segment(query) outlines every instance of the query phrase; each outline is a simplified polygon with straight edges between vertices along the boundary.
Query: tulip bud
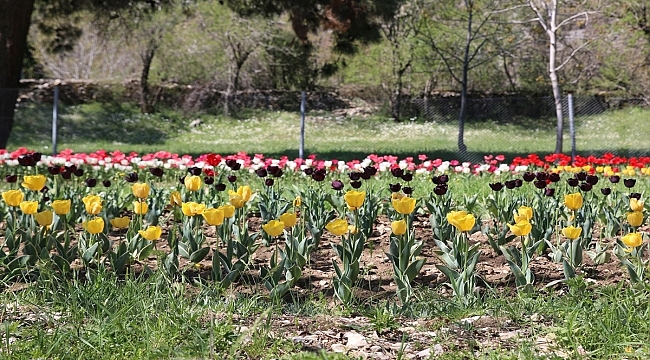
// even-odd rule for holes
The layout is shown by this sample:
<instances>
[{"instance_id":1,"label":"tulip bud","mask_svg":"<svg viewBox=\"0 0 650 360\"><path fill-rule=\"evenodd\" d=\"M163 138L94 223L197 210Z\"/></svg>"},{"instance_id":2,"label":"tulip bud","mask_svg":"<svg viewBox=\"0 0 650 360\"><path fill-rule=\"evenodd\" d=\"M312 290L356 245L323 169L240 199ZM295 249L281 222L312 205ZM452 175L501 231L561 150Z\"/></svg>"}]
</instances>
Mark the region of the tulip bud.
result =
<instances>
[{"instance_id":1,"label":"tulip bud","mask_svg":"<svg viewBox=\"0 0 650 360\"><path fill-rule=\"evenodd\" d=\"M222 183L220 183L215 185L216 190L222 192L220 191L225 191L226 189L226 184Z\"/></svg>"},{"instance_id":2,"label":"tulip bud","mask_svg":"<svg viewBox=\"0 0 650 360\"><path fill-rule=\"evenodd\" d=\"M401 176L402 180L408 182L412 181L413 177L412 173L406 173Z\"/></svg>"},{"instance_id":3,"label":"tulip bud","mask_svg":"<svg viewBox=\"0 0 650 360\"><path fill-rule=\"evenodd\" d=\"M554 196L555 190L554 188L546 188L544 194L546 196L550 197Z\"/></svg>"},{"instance_id":4,"label":"tulip bud","mask_svg":"<svg viewBox=\"0 0 650 360\"><path fill-rule=\"evenodd\" d=\"M265 185L269 187L273 186L274 185L274 181L273 178L267 178L265 181Z\"/></svg>"},{"instance_id":5,"label":"tulip bud","mask_svg":"<svg viewBox=\"0 0 650 360\"><path fill-rule=\"evenodd\" d=\"M50 173L52 175L56 175L60 174L61 170L62 169L58 166L49 166L48 169L48 173Z\"/></svg>"},{"instance_id":6,"label":"tulip bud","mask_svg":"<svg viewBox=\"0 0 650 360\"><path fill-rule=\"evenodd\" d=\"M580 181L585 181L587 177L588 174L585 172L580 172L576 174L576 178Z\"/></svg>"},{"instance_id":7,"label":"tulip bud","mask_svg":"<svg viewBox=\"0 0 650 360\"><path fill-rule=\"evenodd\" d=\"M16 183L17 181L17 175L6 175L5 177L5 181L8 183Z\"/></svg>"},{"instance_id":8,"label":"tulip bud","mask_svg":"<svg viewBox=\"0 0 650 360\"><path fill-rule=\"evenodd\" d=\"M399 192L401 189L401 184L397 183L395 184L389 184L389 188L391 192Z\"/></svg>"},{"instance_id":9,"label":"tulip bud","mask_svg":"<svg viewBox=\"0 0 650 360\"><path fill-rule=\"evenodd\" d=\"M579 185L579 182L577 178L569 178L571 179L567 179L567 184L572 187L575 187Z\"/></svg>"},{"instance_id":10,"label":"tulip bud","mask_svg":"<svg viewBox=\"0 0 650 360\"><path fill-rule=\"evenodd\" d=\"M403 187L402 191L407 195L411 195L413 191L413 188L406 186L408 187Z\"/></svg>"},{"instance_id":11,"label":"tulip bud","mask_svg":"<svg viewBox=\"0 0 650 360\"><path fill-rule=\"evenodd\" d=\"M333 190L337 191L341 191L344 187L344 185L342 181L338 180L333 180L331 184Z\"/></svg>"},{"instance_id":12,"label":"tulip bud","mask_svg":"<svg viewBox=\"0 0 650 360\"><path fill-rule=\"evenodd\" d=\"M204 179L204 183L207 185L212 185L214 182L214 177L209 176L205 176Z\"/></svg>"},{"instance_id":13,"label":"tulip bud","mask_svg":"<svg viewBox=\"0 0 650 360\"><path fill-rule=\"evenodd\" d=\"M359 181L351 181L350 183L351 187L357 189L361 187L362 183Z\"/></svg>"},{"instance_id":14,"label":"tulip bud","mask_svg":"<svg viewBox=\"0 0 650 360\"><path fill-rule=\"evenodd\" d=\"M592 185L589 183L585 182L580 184L580 189L583 191L587 192L591 190L592 189Z\"/></svg>"},{"instance_id":15,"label":"tulip bud","mask_svg":"<svg viewBox=\"0 0 650 360\"><path fill-rule=\"evenodd\" d=\"M398 167L391 169L391 172L394 177L397 177L402 178L400 177L404 174L403 170Z\"/></svg>"},{"instance_id":16,"label":"tulip bud","mask_svg":"<svg viewBox=\"0 0 650 360\"><path fill-rule=\"evenodd\" d=\"M530 182L533 181L536 177L534 173L530 172L526 172L523 174L523 178L526 182Z\"/></svg>"},{"instance_id":17,"label":"tulip bud","mask_svg":"<svg viewBox=\"0 0 650 360\"><path fill-rule=\"evenodd\" d=\"M507 189L514 189L516 186L515 180L508 180L504 183Z\"/></svg>"},{"instance_id":18,"label":"tulip bud","mask_svg":"<svg viewBox=\"0 0 650 360\"><path fill-rule=\"evenodd\" d=\"M501 182L496 182L498 183L490 183L489 185L492 190L497 192L502 190L504 186Z\"/></svg>"},{"instance_id":19,"label":"tulip bud","mask_svg":"<svg viewBox=\"0 0 650 360\"><path fill-rule=\"evenodd\" d=\"M601 192L604 196L606 196L610 195L612 191L611 188L603 188L602 187Z\"/></svg>"},{"instance_id":20,"label":"tulip bud","mask_svg":"<svg viewBox=\"0 0 650 360\"><path fill-rule=\"evenodd\" d=\"M358 181L361 178L360 173L356 172L352 172L348 174L350 175L349 176L350 180L354 181Z\"/></svg>"},{"instance_id":21,"label":"tulip bud","mask_svg":"<svg viewBox=\"0 0 650 360\"><path fill-rule=\"evenodd\" d=\"M560 175L557 173L550 173L548 177L549 180L554 183L560 181Z\"/></svg>"},{"instance_id":22,"label":"tulip bud","mask_svg":"<svg viewBox=\"0 0 650 360\"><path fill-rule=\"evenodd\" d=\"M152 175L161 178L164 173L163 169L158 167L153 167L155 168L150 168L149 170Z\"/></svg>"},{"instance_id":23,"label":"tulip bud","mask_svg":"<svg viewBox=\"0 0 650 360\"><path fill-rule=\"evenodd\" d=\"M547 185L545 180L538 180L540 181L536 181L533 183L536 188L540 189L544 189L546 186Z\"/></svg>"},{"instance_id":24,"label":"tulip bud","mask_svg":"<svg viewBox=\"0 0 650 360\"><path fill-rule=\"evenodd\" d=\"M227 180L231 183L235 183L237 180L237 176L233 175L229 175L227 178Z\"/></svg>"},{"instance_id":25,"label":"tulip bud","mask_svg":"<svg viewBox=\"0 0 650 360\"><path fill-rule=\"evenodd\" d=\"M138 181L138 174L135 172L131 172L133 173L126 174L124 180L125 178L125 181L130 183L134 183Z\"/></svg>"},{"instance_id":26,"label":"tulip bud","mask_svg":"<svg viewBox=\"0 0 650 360\"><path fill-rule=\"evenodd\" d=\"M591 185L596 185L598 183L599 179L597 176L593 175L588 175L585 181Z\"/></svg>"},{"instance_id":27,"label":"tulip bud","mask_svg":"<svg viewBox=\"0 0 650 360\"><path fill-rule=\"evenodd\" d=\"M314 172L311 176L313 180L317 181L318 182L324 181L325 177L325 173L323 172Z\"/></svg>"},{"instance_id":28,"label":"tulip bud","mask_svg":"<svg viewBox=\"0 0 650 360\"><path fill-rule=\"evenodd\" d=\"M620 182L620 176L616 175L613 175L609 177L609 180L610 182L615 184Z\"/></svg>"},{"instance_id":29,"label":"tulip bud","mask_svg":"<svg viewBox=\"0 0 650 360\"><path fill-rule=\"evenodd\" d=\"M262 178L267 176L268 175L268 171L264 168L261 168L255 171L255 172L257 176Z\"/></svg>"},{"instance_id":30,"label":"tulip bud","mask_svg":"<svg viewBox=\"0 0 650 360\"><path fill-rule=\"evenodd\" d=\"M97 184L97 179L93 178L89 178L85 180L85 182L86 186L92 188L96 186Z\"/></svg>"},{"instance_id":31,"label":"tulip bud","mask_svg":"<svg viewBox=\"0 0 650 360\"><path fill-rule=\"evenodd\" d=\"M535 176L535 177L538 181L542 181L547 179L547 174L544 172L537 172Z\"/></svg>"},{"instance_id":32,"label":"tulip bud","mask_svg":"<svg viewBox=\"0 0 650 360\"><path fill-rule=\"evenodd\" d=\"M103 186L107 188L111 186L111 181L109 180L103 180L102 183Z\"/></svg>"},{"instance_id":33,"label":"tulip bud","mask_svg":"<svg viewBox=\"0 0 650 360\"><path fill-rule=\"evenodd\" d=\"M84 170L80 168L78 168L74 171L74 175L77 177L82 177L84 174Z\"/></svg>"},{"instance_id":34,"label":"tulip bud","mask_svg":"<svg viewBox=\"0 0 650 360\"><path fill-rule=\"evenodd\" d=\"M194 166L192 167L190 167L187 169L190 174L195 176L199 176L200 175L202 171L201 168Z\"/></svg>"},{"instance_id":35,"label":"tulip bud","mask_svg":"<svg viewBox=\"0 0 650 360\"><path fill-rule=\"evenodd\" d=\"M314 169L312 168L306 168L304 171L305 175L310 176L314 173Z\"/></svg>"},{"instance_id":36,"label":"tulip bud","mask_svg":"<svg viewBox=\"0 0 650 360\"><path fill-rule=\"evenodd\" d=\"M623 182L625 187L630 188L634 187L636 183L636 179L624 179Z\"/></svg>"}]
</instances>

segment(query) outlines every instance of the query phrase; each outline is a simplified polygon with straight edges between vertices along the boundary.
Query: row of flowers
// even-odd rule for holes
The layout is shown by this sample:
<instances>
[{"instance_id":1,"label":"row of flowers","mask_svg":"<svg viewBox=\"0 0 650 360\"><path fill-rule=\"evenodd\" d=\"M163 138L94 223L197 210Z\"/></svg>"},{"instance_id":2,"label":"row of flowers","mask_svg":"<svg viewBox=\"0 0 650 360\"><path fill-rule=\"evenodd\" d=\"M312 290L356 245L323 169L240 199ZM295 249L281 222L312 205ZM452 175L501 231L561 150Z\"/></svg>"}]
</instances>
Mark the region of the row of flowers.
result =
<instances>
[{"instance_id":1,"label":"row of flowers","mask_svg":"<svg viewBox=\"0 0 650 360\"><path fill-rule=\"evenodd\" d=\"M410 302L413 281L427 260L420 256L424 241L416 237L413 222L416 213L428 214L436 246L434 250L444 264L436 266L448 277L449 285L460 300L466 302L474 298L476 264L481 253L481 244L470 241L469 234L480 231L487 237L490 246L505 257L520 290L532 292L535 281L530 265L536 254L547 255L562 265L567 279L581 272L583 252L597 264L607 263L613 253L627 269L633 282L642 281L648 263L643 259L645 234L637 230L645 223L643 194L633 191L637 179L610 175L606 181L585 171L568 174L544 171L523 173L521 177L488 184L492 191L484 198L467 194L452 201L447 174L431 176L435 187L431 193L417 199L412 196L410 173L396 166L390 172L396 181L388 186L370 181L378 170L371 166L350 174L349 186L338 180L331 181L331 187L315 181L292 187L271 180L282 171L277 165L256 169L255 174L265 180L261 189L239 184L235 175L228 191L208 185L200 167L189 167L179 189L167 183L140 179L136 172L126 174L119 185L98 193L88 183L60 182L60 173L48 170L45 174L11 176L10 189L2 192L0 218L5 220L3 250L0 254L0 269L7 274L22 273L39 262L46 262L68 272L77 258L89 269L106 266L120 273L127 271L132 263L148 256L156 249L156 242L165 236L171 252L159 255L158 268L171 276L178 274L180 256L198 264L212 252L212 280L226 288L251 266L252 256L260 246L276 246L268 266L262 267L260 275L273 297L280 298L297 282L326 230L340 239L332 245L339 259L331 263L335 271L333 282L336 296L345 304L352 302L360 271L360 260L379 214L385 214L391 221L390 247L387 254L393 265L397 294L403 304ZM206 227L214 227L220 246L206 246ZM251 213L259 214L262 220L261 230L252 230L247 221ZM482 221L476 221L477 204L488 212ZM597 237L594 231L595 223L602 224ZM615 245L608 245L602 239L614 239ZM325 174L316 168L311 176ZM511 191L525 186L531 191ZM82 224L83 231L76 231L77 224ZM120 239L109 238L115 231ZM226 166L234 170L236 162ZM25 154L35 160L35 154Z\"/></svg>"},{"instance_id":2,"label":"row of flowers","mask_svg":"<svg viewBox=\"0 0 650 360\"><path fill-rule=\"evenodd\" d=\"M316 155L310 155L305 159L297 158L292 160L285 156L278 159L268 158L261 154L250 155L242 152L230 155L204 154L195 158L189 155L180 155L162 151L143 155L133 152L126 154L119 151L109 152L102 150L91 153L75 153L71 150L65 150L54 156L49 156L32 152L24 147L11 152L0 149L0 164L10 167L25 166L61 167L87 165L96 170L115 170L125 172L148 168L179 169L183 170L192 167L204 169L209 173L225 167L240 168L253 172L274 165L285 171L300 171L309 168L340 172L355 171L372 166L380 172L386 172L396 168L411 171L417 174L448 173L481 174L522 173L531 169L541 169L554 172L575 172L585 171L591 174L601 173L607 176L616 175L634 176L638 174L650 175L650 157L622 157L607 153L600 157L592 156L577 156L573 162L569 156L562 154L551 154L541 158L534 153L524 157L516 157L506 164L504 155L486 155L481 163L462 162L457 160L428 159L427 155L421 154L416 158L410 156L400 160L397 156L369 154L365 159L346 161L333 159L329 160L317 159Z\"/></svg>"}]
</instances>

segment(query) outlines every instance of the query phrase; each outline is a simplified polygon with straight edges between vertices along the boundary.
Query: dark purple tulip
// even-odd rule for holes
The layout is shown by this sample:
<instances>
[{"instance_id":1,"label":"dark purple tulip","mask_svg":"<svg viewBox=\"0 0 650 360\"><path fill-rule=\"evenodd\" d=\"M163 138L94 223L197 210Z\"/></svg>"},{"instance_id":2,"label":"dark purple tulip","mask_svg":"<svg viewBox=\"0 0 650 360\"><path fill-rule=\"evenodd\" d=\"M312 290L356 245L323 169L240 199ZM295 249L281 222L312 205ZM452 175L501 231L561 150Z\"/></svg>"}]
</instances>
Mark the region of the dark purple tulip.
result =
<instances>
[{"instance_id":1,"label":"dark purple tulip","mask_svg":"<svg viewBox=\"0 0 650 360\"><path fill-rule=\"evenodd\" d=\"M624 186L628 188L630 188L634 187L636 183L636 179L623 179Z\"/></svg>"},{"instance_id":2,"label":"dark purple tulip","mask_svg":"<svg viewBox=\"0 0 650 360\"><path fill-rule=\"evenodd\" d=\"M397 167L398 168L395 168L391 169L391 172L394 177L400 177L404 174L403 170Z\"/></svg>"},{"instance_id":3,"label":"dark purple tulip","mask_svg":"<svg viewBox=\"0 0 650 360\"><path fill-rule=\"evenodd\" d=\"M5 177L5 181L8 183L16 183L17 181L17 175L6 175Z\"/></svg>"},{"instance_id":4,"label":"dark purple tulip","mask_svg":"<svg viewBox=\"0 0 650 360\"><path fill-rule=\"evenodd\" d=\"M497 192L502 190L504 186L501 182L498 182L494 183L490 183L489 185L492 190Z\"/></svg>"},{"instance_id":5,"label":"dark purple tulip","mask_svg":"<svg viewBox=\"0 0 650 360\"><path fill-rule=\"evenodd\" d=\"M631 198L634 198L638 200L642 199L641 198L641 194L639 193L632 193L628 196Z\"/></svg>"},{"instance_id":6,"label":"dark purple tulip","mask_svg":"<svg viewBox=\"0 0 650 360\"><path fill-rule=\"evenodd\" d=\"M39 152L35 152L31 154L34 161L35 162L37 162L41 160L42 154Z\"/></svg>"},{"instance_id":7,"label":"dark purple tulip","mask_svg":"<svg viewBox=\"0 0 650 360\"><path fill-rule=\"evenodd\" d=\"M441 196L446 194L448 189L448 186L445 184L439 184L433 190L436 195Z\"/></svg>"},{"instance_id":8,"label":"dark purple tulip","mask_svg":"<svg viewBox=\"0 0 650 360\"><path fill-rule=\"evenodd\" d=\"M514 181L515 187L519 188L520 187L523 185L523 181L520 179L515 179Z\"/></svg>"},{"instance_id":9,"label":"dark purple tulip","mask_svg":"<svg viewBox=\"0 0 650 360\"><path fill-rule=\"evenodd\" d=\"M599 180L598 176L592 175L588 175L585 180L588 183L593 186L597 184Z\"/></svg>"},{"instance_id":10,"label":"dark purple tulip","mask_svg":"<svg viewBox=\"0 0 650 360\"><path fill-rule=\"evenodd\" d=\"M506 180L504 184L507 189L514 189L516 187L516 183L515 180Z\"/></svg>"},{"instance_id":11,"label":"dark purple tulip","mask_svg":"<svg viewBox=\"0 0 650 360\"><path fill-rule=\"evenodd\" d=\"M580 181L585 181L587 177L588 174L585 172L580 172L576 174L576 178Z\"/></svg>"},{"instance_id":12,"label":"dark purple tulip","mask_svg":"<svg viewBox=\"0 0 650 360\"><path fill-rule=\"evenodd\" d=\"M371 176L373 176L377 174L377 168L370 166L363 168L363 172L369 174Z\"/></svg>"},{"instance_id":13,"label":"dark purple tulip","mask_svg":"<svg viewBox=\"0 0 650 360\"><path fill-rule=\"evenodd\" d=\"M548 175L544 172L537 172L535 176L535 178L539 181L546 180Z\"/></svg>"},{"instance_id":14,"label":"dark purple tulip","mask_svg":"<svg viewBox=\"0 0 650 360\"><path fill-rule=\"evenodd\" d=\"M48 173L52 174L50 175L55 175L60 174L61 170L62 169L58 166L49 166L48 169Z\"/></svg>"},{"instance_id":15,"label":"dark purple tulip","mask_svg":"<svg viewBox=\"0 0 650 360\"><path fill-rule=\"evenodd\" d=\"M545 188L547 184L545 180L538 180L533 183L535 187L539 189L543 189Z\"/></svg>"},{"instance_id":16,"label":"dark purple tulip","mask_svg":"<svg viewBox=\"0 0 650 360\"><path fill-rule=\"evenodd\" d=\"M97 184L97 179L93 178L89 178L85 180L85 182L86 186L92 188L96 186Z\"/></svg>"},{"instance_id":17,"label":"dark purple tulip","mask_svg":"<svg viewBox=\"0 0 650 360\"><path fill-rule=\"evenodd\" d=\"M215 185L216 190L219 191L225 191L226 189L226 184L222 183L219 183Z\"/></svg>"},{"instance_id":18,"label":"dark purple tulip","mask_svg":"<svg viewBox=\"0 0 650 360\"><path fill-rule=\"evenodd\" d=\"M351 187L357 189L361 187L362 183L359 181L351 181L350 183Z\"/></svg>"},{"instance_id":19,"label":"dark purple tulip","mask_svg":"<svg viewBox=\"0 0 650 360\"><path fill-rule=\"evenodd\" d=\"M84 170L82 168L78 168L74 171L74 175L78 177L82 177L84 174Z\"/></svg>"},{"instance_id":20,"label":"dark purple tulip","mask_svg":"<svg viewBox=\"0 0 650 360\"><path fill-rule=\"evenodd\" d=\"M336 191L341 191L344 187L344 185L342 181L338 180L333 180L331 183L332 189Z\"/></svg>"},{"instance_id":21,"label":"dark purple tulip","mask_svg":"<svg viewBox=\"0 0 650 360\"><path fill-rule=\"evenodd\" d=\"M133 173L126 174L124 179L125 179L126 182L133 183L137 182L139 178L138 174L135 172L131 172ZM183 176L181 182L184 183L184 177Z\"/></svg>"},{"instance_id":22,"label":"dark purple tulip","mask_svg":"<svg viewBox=\"0 0 650 360\"><path fill-rule=\"evenodd\" d=\"M372 176L370 173L362 172L359 173L359 174L361 178L361 179L365 180L369 180Z\"/></svg>"},{"instance_id":23,"label":"dark purple tulip","mask_svg":"<svg viewBox=\"0 0 650 360\"><path fill-rule=\"evenodd\" d=\"M536 175L534 173L530 172L525 172L522 177L524 181L529 182L533 181L536 177Z\"/></svg>"},{"instance_id":24,"label":"dark purple tulip","mask_svg":"<svg viewBox=\"0 0 650 360\"><path fill-rule=\"evenodd\" d=\"M267 167L267 173L273 176L277 171L280 171L280 168L278 166L274 165L271 165Z\"/></svg>"},{"instance_id":25,"label":"dark purple tulip","mask_svg":"<svg viewBox=\"0 0 650 360\"><path fill-rule=\"evenodd\" d=\"M314 173L316 173L320 174L324 176L326 175L326 172L325 168L322 168L314 170Z\"/></svg>"},{"instance_id":26,"label":"dark purple tulip","mask_svg":"<svg viewBox=\"0 0 650 360\"><path fill-rule=\"evenodd\" d=\"M411 195L413 193L413 189L414 188L410 187L407 186L402 189L405 195Z\"/></svg>"},{"instance_id":27,"label":"dark purple tulip","mask_svg":"<svg viewBox=\"0 0 650 360\"><path fill-rule=\"evenodd\" d=\"M325 176L324 172L314 172L311 176L313 180L317 181L318 182L324 181L325 177Z\"/></svg>"},{"instance_id":28,"label":"dark purple tulip","mask_svg":"<svg viewBox=\"0 0 650 360\"><path fill-rule=\"evenodd\" d=\"M613 175L609 177L609 180L610 182L615 184L620 182L620 176L616 175Z\"/></svg>"},{"instance_id":29,"label":"dark purple tulip","mask_svg":"<svg viewBox=\"0 0 650 360\"><path fill-rule=\"evenodd\" d=\"M235 171L239 170L241 168L241 164L240 164L234 159L227 159L225 162L228 167Z\"/></svg>"},{"instance_id":30,"label":"dark purple tulip","mask_svg":"<svg viewBox=\"0 0 650 360\"><path fill-rule=\"evenodd\" d=\"M304 171L305 175L310 176L314 173L314 169L312 168L306 168Z\"/></svg>"},{"instance_id":31,"label":"dark purple tulip","mask_svg":"<svg viewBox=\"0 0 650 360\"><path fill-rule=\"evenodd\" d=\"M269 187L273 186L274 184L274 179L272 178L269 178L265 179L265 185Z\"/></svg>"},{"instance_id":32,"label":"dark purple tulip","mask_svg":"<svg viewBox=\"0 0 650 360\"><path fill-rule=\"evenodd\" d=\"M554 195L555 191L555 189L553 188L545 188L544 193L545 197L546 196L552 197Z\"/></svg>"},{"instance_id":33,"label":"dark purple tulip","mask_svg":"<svg viewBox=\"0 0 650 360\"><path fill-rule=\"evenodd\" d=\"M449 176L445 174L441 175L439 177L440 184L447 184L449 180Z\"/></svg>"},{"instance_id":34,"label":"dark purple tulip","mask_svg":"<svg viewBox=\"0 0 650 360\"><path fill-rule=\"evenodd\" d=\"M33 161L33 158L30 156L32 155L21 155L18 159L19 165L24 166L31 166Z\"/></svg>"},{"instance_id":35,"label":"dark purple tulip","mask_svg":"<svg viewBox=\"0 0 650 360\"><path fill-rule=\"evenodd\" d=\"M61 171L60 175L61 175L63 179L69 180L71 177L73 172L66 170Z\"/></svg>"},{"instance_id":36,"label":"dark purple tulip","mask_svg":"<svg viewBox=\"0 0 650 360\"><path fill-rule=\"evenodd\" d=\"M180 184L181 183L184 187L185 181L184 183L186 176L181 176L183 177L179 177Z\"/></svg>"},{"instance_id":37,"label":"dark purple tulip","mask_svg":"<svg viewBox=\"0 0 650 360\"><path fill-rule=\"evenodd\" d=\"M357 181L361 178L361 174L357 172L350 172L348 175L351 181Z\"/></svg>"},{"instance_id":38,"label":"dark purple tulip","mask_svg":"<svg viewBox=\"0 0 650 360\"><path fill-rule=\"evenodd\" d=\"M580 188L581 190L586 192L591 191L592 187L592 185L586 182L584 182L580 184Z\"/></svg>"},{"instance_id":39,"label":"dark purple tulip","mask_svg":"<svg viewBox=\"0 0 650 360\"><path fill-rule=\"evenodd\" d=\"M579 182L577 178L569 178L568 180L567 178L567 182L571 187L575 187L579 185Z\"/></svg>"},{"instance_id":40,"label":"dark purple tulip","mask_svg":"<svg viewBox=\"0 0 650 360\"><path fill-rule=\"evenodd\" d=\"M192 175L197 176L201 175L202 171L202 169L198 167L194 166L192 167L190 167L186 170Z\"/></svg>"},{"instance_id":41,"label":"dark purple tulip","mask_svg":"<svg viewBox=\"0 0 650 360\"><path fill-rule=\"evenodd\" d=\"M606 196L610 195L612 191L610 187L609 189L608 187L606 188L601 188L601 190L600 190L603 195Z\"/></svg>"},{"instance_id":42,"label":"dark purple tulip","mask_svg":"<svg viewBox=\"0 0 650 360\"><path fill-rule=\"evenodd\" d=\"M237 176L233 175L229 175L227 178L227 180L231 183L235 183L237 180Z\"/></svg>"},{"instance_id":43,"label":"dark purple tulip","mask_svg":"<svg viewBox=\"0 0 650 360\"><path fill-rule=\"evenodd\" d=\"M413 178L413 174L411 173L406 173L404 174L403 174L401 178L405 181L408 182L412 181Z\"/></svg>"},{"instance_id":44,"label":"dark purple tulip","mask_svg":"<svg viewBox=\"0 0 650 360\"><path fill-rule=\"evenodd\" d=\"M397 183L395 184L389 184L389 188L391 191L392 192L399 192L401 189L401 184Z\"/></svg>"},{"instance_id":45,"label":"dark purple tulip","mask_svg":"<svg viewBox=\"0 0 650 360\"><path fill-rule=\"evenodd\" d=\"M73 173L75 170L76 172L77 166L73 164L74 165L65 166L65 170L66 170L71 173Z\"/></svg>"},{"instance_id":46,"label":"dark purple tulip","mask_svg":"<svg viewBox=\"0 0 650 360\"><path fill-rule=\"evenodd\" d=\"M211 185L213 184L215 180L214 181L214 177L210 176L205 176L204 179L204 183L207 185Z\"/></svg>"},{"instance_id":47,"label":"dark purple tulip","mask_svg":"<svg viewBox=\"0 0 650 360\"><path fill-rule=\"evenodd\" d=\"M280 169L279 169L273 173L273 177L279 178L280 177L283 175L283 171Z\"/></svg>"},{"instance_id":48,"label":"dark purple tulip","mask_svg":"<svg viewBox=\"0 0 650 360\"><path fill-rule=\"evenodd\" d=\"M560 181L560 175L557 173L550 173L548 174L548 178L551 182L555 182L553 183Z\"/></svg>"},{"instance_id":49,"label":"dark purple tulip","mask_svg":"<svg viewBox=\"0 0 650 360\"><path fill-rule=\"evenodd\" d=\"M157 177L160 178L163 176L164 172L164 171L162 168L158 167L153 167L155 168L150 168L149 170L152 175Z\"/></svg>"},{"instance_id":50,"label":"dark purple tulip","mask_svg":"<svg viewBox=\"0 0 650 360\"><path fill-rule=\"evenodd\" d=\"M45 186L39 191L43 194L44 194L48 193L49 189L47 186Z\"/></svg>"},{"instance_id":51,"label":"dark purple tulip","mask_svg":"<svg viewBox=\"0 0 650 360\"><path fill-rule=\"evenodd\" d=\"M268 174L268 173L267 169L263 168L261 168L255 171L255 172L258 177L263 178L267 176Z\"/></svg>"},{"instance_id":52,"label":"dark purple tulip","mask_svg":"<svg viewBox=\"0 0 650 360\"><path fill-rule=\"evenodd\" d=\"M111 186L111 181L109 180L103 180L102 183L103 186L107 188Z\"/></svg>"}]
</instances>

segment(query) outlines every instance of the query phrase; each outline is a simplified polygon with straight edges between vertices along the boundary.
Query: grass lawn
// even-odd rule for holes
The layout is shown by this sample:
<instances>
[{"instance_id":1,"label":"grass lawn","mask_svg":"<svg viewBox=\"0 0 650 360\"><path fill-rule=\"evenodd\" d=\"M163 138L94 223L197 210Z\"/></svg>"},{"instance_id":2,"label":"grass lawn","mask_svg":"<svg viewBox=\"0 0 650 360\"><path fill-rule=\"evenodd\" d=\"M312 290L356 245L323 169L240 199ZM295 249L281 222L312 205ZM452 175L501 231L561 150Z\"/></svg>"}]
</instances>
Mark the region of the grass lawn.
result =
<instances>
[{"instance_id":1,"label":"grass lawn","mask_svg":"<svg viewBox=\"0 0 650 360\"><path fill-rule=\"evenodd\" d=\"M199 154L209 152L228 154L242 151L276 157L283 156L298 157L300 122L298 114L289 112L247 111L235 117L204 115L187 117L172 111L142 115L134 106L109 104L88 104L61 107L58 134L58 149L70 148L81 153L99 149L144 152L163 150L179 153ZM440 124L411 121L396 123L379 116L364 118L338 118L326 113L310 113L306 119L305 154L316 153L320 158L345 160L363 158L369 153L392 154L402 157L426 154L430 157L447 159L460 158L456 152L457 126L453 123ZM481 161L484 154L504 154L509 158L530 153L548 154L555 150L554 119L517 121L512 123L467 123L465 139L469 152L462 160ZM650 110L636 109L621 110L581 119L577 122L576 141L578 152L584 154L612 151L623 156L641 155L650 149L650 128L640 125L646 123ZM51 152L51 107L31 104L17 110L15 126L9 144L10 149L23 146L47 153ZM565 151L570 151L570 139L565 135ZM200 125L190 127L190 122L201 119Z\"/></svg>"}]
</instances>

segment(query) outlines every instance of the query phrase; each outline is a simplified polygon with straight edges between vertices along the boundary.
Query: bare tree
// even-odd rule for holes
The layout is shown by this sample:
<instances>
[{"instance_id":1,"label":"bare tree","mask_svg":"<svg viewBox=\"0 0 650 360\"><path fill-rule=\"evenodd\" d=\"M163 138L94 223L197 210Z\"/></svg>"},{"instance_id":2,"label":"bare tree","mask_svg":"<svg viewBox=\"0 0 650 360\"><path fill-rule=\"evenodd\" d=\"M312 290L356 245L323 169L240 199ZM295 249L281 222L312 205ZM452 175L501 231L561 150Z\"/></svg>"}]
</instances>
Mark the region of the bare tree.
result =
<instances>
[{"instance_id":1,"label":"bare tree","mask_svg":"<svg viewBox=\"0 0 650 360\"><path fill-rule=\"evenodd\" d=\"M577 9L584 9L588 6L594 6L594 1L585 0L578 4L574 2L569 6L569 1L555 0L526 0L528 6L534 13L536 17L522 22L537 22L543 29L548 39L548 73L552 88L554 99L557 119L556 136L556 145L555 152L560 154L563 150L563 114L562 95L560 85L558 78L558 73L568 62L572 60L577 53L592 42L592 40L586 40L574 48L562 61L558 60L558 38L560 29L579 20L584 20L583 26L587 26L589 20L589 16L598 12L597 10L588 10L575 12L571 15L566 15L558 9L570 10Z\"/></svg>"},{"instance_id":2,"label":"bare tree","mask_svg":"<svg viewBox=\"0 0 650 360\"><path fill-rule=\"evenodd\" d=\"M458 148L461 153L467 152L467 148L464 142L464 127L466 119L469 76L471 70L490 62L499 54L492 44L498 41L502 23L495 21L500 12L495 11L503 6L503 1L495 0L463 0L460 7L456 1L443 1L423 0L422 5L422 11L426 14L434 14L429 16L425 15L422 28L418 36L443 62L449 74L461 86L461 103L458 124Z\"/></svg>"}]
</instances>

